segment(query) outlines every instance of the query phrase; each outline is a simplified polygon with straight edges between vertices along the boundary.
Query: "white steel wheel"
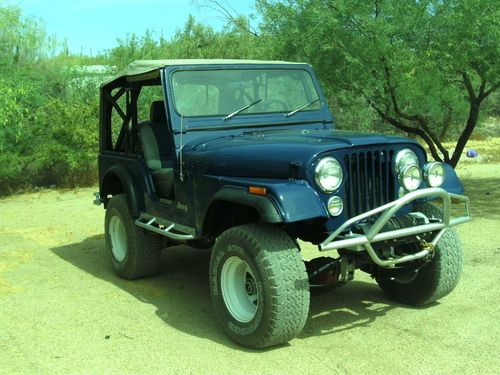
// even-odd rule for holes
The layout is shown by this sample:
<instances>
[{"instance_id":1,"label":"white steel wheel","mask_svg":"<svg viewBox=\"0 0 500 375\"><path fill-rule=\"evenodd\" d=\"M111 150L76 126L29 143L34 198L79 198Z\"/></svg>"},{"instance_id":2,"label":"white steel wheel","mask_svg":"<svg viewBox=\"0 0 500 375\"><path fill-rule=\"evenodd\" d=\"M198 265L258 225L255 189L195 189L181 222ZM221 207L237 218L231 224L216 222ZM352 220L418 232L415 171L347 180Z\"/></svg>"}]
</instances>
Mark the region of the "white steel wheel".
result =
<instances>
[{"instance_id":1,"label":"white steel wheel","mask_svg":"<svg viewBox=\"0 0 500 375\"><path fill-rule=\"evenodd\" d=\"M125 258L127 251L127 234L123 223L118 216L113 216L110 221L109 226L109 231L111 242L111 249L114 256L118 262L122 262Z\"/></svg>"},{"instance_id":2,"label":"white steel wheel","mask_svg":"<svg viewBox=\"0 0 500 375\"><path fill-rule=\"evenodd\" d=\"M226 307L234 319L242 323L248 323L253 319L257 311L259 300L259 295L255 278L253 273L247 262L236 256L231 256L225 262L222 268L220 278L221 290Z\"/></svg>"},{"instance_id":3,"label":"white steel wheel","mask_svg":"<svg viewBox=\"0 0 500 375\"><path fill-rule=\"evenodd\" d=\"M308 315L309 301L309 284L305 266L296 243L287 233L277 226L265 224L247 224L227 229L217 238L211 257L209 274L210 290L215 312L224 330L235 342L250 348L263 348L285 343L298 335L304 326Z\"/></svg>"}]
</instances>

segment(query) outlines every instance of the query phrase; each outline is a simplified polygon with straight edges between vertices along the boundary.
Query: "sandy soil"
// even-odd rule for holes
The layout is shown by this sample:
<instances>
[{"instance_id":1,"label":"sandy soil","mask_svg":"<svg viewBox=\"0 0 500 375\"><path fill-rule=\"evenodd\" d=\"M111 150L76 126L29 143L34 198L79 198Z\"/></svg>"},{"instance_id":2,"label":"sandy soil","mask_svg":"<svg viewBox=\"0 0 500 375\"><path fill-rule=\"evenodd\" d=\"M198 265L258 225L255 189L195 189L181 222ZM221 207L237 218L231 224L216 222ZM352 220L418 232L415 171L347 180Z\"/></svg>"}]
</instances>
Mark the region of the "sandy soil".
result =
<instances>
[{"instance_id":1,"label":"sandy soil","mask_svg":"<svg viewBox=\"0 0 500 375\"><path fill-rule=\"evenodd\" d=\"M390 302L373 281L359 272L355 281L326 295L312 299L310 317L302 334L287 345L260 352L243 349L226 337L215 318L207 285L209 252L180 247L164 251L161 274L153 278L131 282L122 280L114 275L104 249L103 230L104 210L92 204L92 189L73 191L43 191L0 200L0 373L145 374L235 374L368 374L372 373L431 374L498 374L500 367L500 301L499 288L500 244L498 238L500 219L500 164L473 164L459 169L473 204L474 221L460 227L465 253L465 266L461 281L453 293L431 307L414 309Z\"/></svg>"}]
</instances>

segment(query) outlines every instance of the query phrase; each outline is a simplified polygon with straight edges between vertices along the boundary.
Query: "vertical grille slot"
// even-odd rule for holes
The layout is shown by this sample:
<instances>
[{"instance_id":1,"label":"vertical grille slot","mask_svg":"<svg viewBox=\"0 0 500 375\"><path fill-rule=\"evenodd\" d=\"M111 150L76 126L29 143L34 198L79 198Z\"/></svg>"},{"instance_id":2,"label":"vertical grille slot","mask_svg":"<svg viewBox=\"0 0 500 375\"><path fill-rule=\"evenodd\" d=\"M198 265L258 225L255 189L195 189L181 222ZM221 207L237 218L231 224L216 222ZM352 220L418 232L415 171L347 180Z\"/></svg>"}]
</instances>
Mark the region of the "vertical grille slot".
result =
<instances>
[{"instance_id":1,"label":"vertical grille slot","mask_svg":"<svg viewBox=\"0 0 500 375\"><path fill-rule=\"evenodd\" d=\"M385 204L392 200L394 195L394 178L391 172L392 151L386 150L374 150L372 151L362 151L345 155L344 159L347 173L346 190L348 216L352 217Z\"/></svg>"}]
</instances>

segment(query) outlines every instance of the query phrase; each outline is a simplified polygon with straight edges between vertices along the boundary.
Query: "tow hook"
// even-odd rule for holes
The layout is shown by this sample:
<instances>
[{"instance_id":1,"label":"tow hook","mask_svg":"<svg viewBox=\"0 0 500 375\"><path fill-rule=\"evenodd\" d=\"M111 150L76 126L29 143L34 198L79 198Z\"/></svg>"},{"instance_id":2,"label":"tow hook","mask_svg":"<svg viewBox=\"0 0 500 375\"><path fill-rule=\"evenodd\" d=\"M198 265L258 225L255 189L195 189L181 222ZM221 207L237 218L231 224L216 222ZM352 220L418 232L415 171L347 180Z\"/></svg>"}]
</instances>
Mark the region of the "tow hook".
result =
<instances>
[{"instance_id":1,"label":"tow hook","mask_svg":"<svg viewBox=\"0 0 500 375\"><path fill-rule=\"evenodd\" d=\"M429 253L433 253L435 250L435 245L431 242L427 242L426 240L422 239L419 238L419 242L422 249L428 251Z\"/></svg>"}]
</instances>

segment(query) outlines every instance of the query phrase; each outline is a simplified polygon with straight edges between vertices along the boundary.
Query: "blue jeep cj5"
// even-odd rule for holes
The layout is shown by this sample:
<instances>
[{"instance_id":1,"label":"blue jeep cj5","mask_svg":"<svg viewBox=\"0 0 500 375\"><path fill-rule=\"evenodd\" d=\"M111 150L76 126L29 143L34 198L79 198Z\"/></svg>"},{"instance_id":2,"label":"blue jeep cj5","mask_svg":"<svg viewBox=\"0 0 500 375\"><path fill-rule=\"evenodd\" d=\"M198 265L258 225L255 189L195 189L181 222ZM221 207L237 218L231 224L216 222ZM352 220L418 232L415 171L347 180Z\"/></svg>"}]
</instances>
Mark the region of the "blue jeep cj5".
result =
<instances>
[{"instance_id":1,"label":"blue jeep cj5","mask_svg":"<svg viewBox=\"0 0 500 375\"><path fill-rule=\"evenodd\" d=\"M130 279L153 275L159 271L161 248L179 243L212 249L209 282L215 312L226 333L238 343L251 348L262 348L285 343L300 333L307 319L311 292L318 292L351 281L357 268L370 274L391 299L413 305L428 304L450 293L457 284L462 268L462 249L454 226L470 220L468 200L453 169L446 164L428 161L424 149L414 140L399 137L336 131L333 118L311 66L301 63L237 60L161 60L135 62L101 87L100 112L99 185L96 202L105 206L105 238L111 261L119 276ZM317 245L320 256L307 263L302 259L298 239ZM451 217L451 202L459 204L461 216Z\"/></svg>"}]
</instances>

